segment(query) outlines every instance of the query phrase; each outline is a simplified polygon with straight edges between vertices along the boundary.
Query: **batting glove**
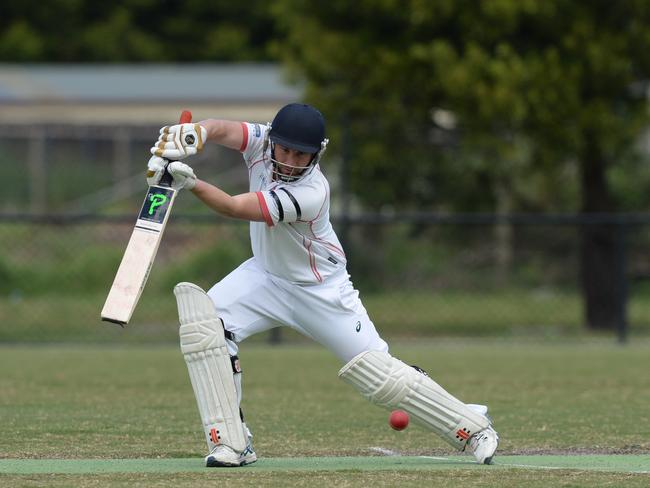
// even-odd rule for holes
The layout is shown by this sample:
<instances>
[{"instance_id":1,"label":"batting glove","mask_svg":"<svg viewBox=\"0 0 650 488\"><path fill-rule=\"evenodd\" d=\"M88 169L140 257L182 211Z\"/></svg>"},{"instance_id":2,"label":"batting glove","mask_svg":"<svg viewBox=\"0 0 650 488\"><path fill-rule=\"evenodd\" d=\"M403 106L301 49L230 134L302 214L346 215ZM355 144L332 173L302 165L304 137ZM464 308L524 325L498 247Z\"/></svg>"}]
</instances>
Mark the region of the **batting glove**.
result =
<instances>
[{"instance_id":1,"label":"batting glove","mask_svg":"<svg viewBox=\"0 0 650 488\"><path fill-rule=\"evenodd\" d=\"M166 126L161 129L159 138L155 145L150 149L152 155L171 160L183 159L189 156L194 155L201 151L207 138L207 130L199 124L189 123Z\"/></svg>"},{"instance_id":2,"label":"batting glove","mask_svg":"<svg viewBox=\"0 0 650 488\"><path fill-rule=\"evenodd\" d=\"M193 189L196 184L196 176L192 168L186 164L179 161L171 162L167 168L173 179L171 187L177 190L184 189L190 190Z\"/></svg>"},{"instance_id":3,"label":"batting glove","mask_svg":"<svg viewBox=\"0 0 650 488\"><path fill-rule=\"evenodd\" d=\"M165 169L167 162L163 159L156 156L152 156L148 163L147 178L147 182L149 186L155 185L159 184Z\"/></svg>"}]
</instances>

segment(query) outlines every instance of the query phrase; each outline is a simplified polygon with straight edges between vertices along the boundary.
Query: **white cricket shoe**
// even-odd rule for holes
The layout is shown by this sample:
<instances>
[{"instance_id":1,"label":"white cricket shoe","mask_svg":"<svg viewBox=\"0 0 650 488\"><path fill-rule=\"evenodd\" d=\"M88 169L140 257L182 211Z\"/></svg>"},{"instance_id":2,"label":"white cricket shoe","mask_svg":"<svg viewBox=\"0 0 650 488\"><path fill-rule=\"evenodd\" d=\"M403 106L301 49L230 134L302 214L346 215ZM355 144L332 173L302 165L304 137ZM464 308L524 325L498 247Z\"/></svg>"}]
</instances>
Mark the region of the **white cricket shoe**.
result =
<instances>
[{"instance_id":1,"label":"white cricket shoe","mask_svg":"<svg viewBox=\"0 0 650 488\"><path fill-rule=\"evenodd\" d=\"M206 467L238 467L253 463L258 459L250 443L243 452L238 452L225 445L219 445L215 447L205 459Z\"/></svg>"},{"instance_id":2,"label":"white cricket shoe","mask_svg":"<svg viewBox=\"0 0 650 488\"><path fill-rule=\"evenodd\" d=\"M467 443L467 446L479 464L491 464L493 458L498 446L499 435L491 426L471 436Z\"/></svg>"}]
</instances>

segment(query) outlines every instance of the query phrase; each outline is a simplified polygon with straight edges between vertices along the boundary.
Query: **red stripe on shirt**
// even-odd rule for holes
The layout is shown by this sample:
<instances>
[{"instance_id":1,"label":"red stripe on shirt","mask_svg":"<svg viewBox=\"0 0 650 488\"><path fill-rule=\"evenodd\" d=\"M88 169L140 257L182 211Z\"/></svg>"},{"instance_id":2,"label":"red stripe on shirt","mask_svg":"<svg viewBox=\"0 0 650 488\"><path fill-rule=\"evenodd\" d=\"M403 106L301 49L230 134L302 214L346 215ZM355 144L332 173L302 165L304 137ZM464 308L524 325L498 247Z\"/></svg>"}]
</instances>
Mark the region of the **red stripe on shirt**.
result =
<instances>
[{"instance_id":1,"label":"red stripe on shirt","mask_svg":"<svg viewBox=\"0 0 650 488\"><path fill-rule=\"evenodd\" d=\"M240 152L244 152L247 146L248 140L248 128L246 123L242 122L241 123L241 124L243 132L243 139L242 144L239 150Z\"/></svg>"},{"instance_id":2,"label":"red stripe on shirt","mask_svg":"<svg viewBox=\"0 0 650 488\"><path fill-rule=\"evenodd\" d=\"M319 272L318 271L316 263L316 259L311 249L311 240L307 244L304 235L303 238L303 245L308 252L309 259L312 272L316 278L318 282L322 282L323 280Z\"/></svg>"},{"instance_id":3,"label":"red stripe on shirt","mask_svg":"<svg viewBox=\"0 0 650 488\"><path fill-rule=\"evenodd\" d=\"M345 258L346 256L343 250L333 244L326 241L321 238L317 237L313 229L313 226L316 220L311 220L313 221L309 221L309 229L312 234L311 240L318 242L327 248Z\"/></svg>"},{"instance_id":4,"label":"red stripe on shirt","mask_svg":"<svg viewBox=\"0 0 650 488\"><path fill-rule=\"evenodd\" d=\"M259 202L262 213L266 223L271 228L274 224L266 203L265 199L262 193L263 192L256 192L257 197Z\"/></svg>"}]
</instances>

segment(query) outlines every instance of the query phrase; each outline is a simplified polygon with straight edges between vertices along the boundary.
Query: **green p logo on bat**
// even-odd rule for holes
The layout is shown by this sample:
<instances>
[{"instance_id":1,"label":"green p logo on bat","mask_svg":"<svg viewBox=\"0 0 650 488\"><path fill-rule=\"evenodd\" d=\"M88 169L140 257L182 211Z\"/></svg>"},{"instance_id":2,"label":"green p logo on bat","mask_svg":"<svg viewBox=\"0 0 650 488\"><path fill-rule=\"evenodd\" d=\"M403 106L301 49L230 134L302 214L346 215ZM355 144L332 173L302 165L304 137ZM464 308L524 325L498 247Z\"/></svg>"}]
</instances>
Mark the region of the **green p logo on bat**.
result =
<instances>
[{"instance_id":1,"label":"green p logo on bat","mask_svg":"<svg viewBox=\"0 0 650 488\"><path fill-rule=\"evenodd\" d=\"M148 194L150 202L149 209L148 213L150 216L154 214L156 208L164 204L167 200L167 196L160 194Z\"/></svg>"},{"instance_id":2,"label":"green p logo on bat","mask_svg":"<svg viewBox=\"0 0 650 488\"><path fill-rule=\"evenodd\" d=\"M147 194L138 218L141 219L158 223L162 223L163 222L173 195L173 190L160 187L150 187L150 190Z\"/></svg>"}]
</instances>

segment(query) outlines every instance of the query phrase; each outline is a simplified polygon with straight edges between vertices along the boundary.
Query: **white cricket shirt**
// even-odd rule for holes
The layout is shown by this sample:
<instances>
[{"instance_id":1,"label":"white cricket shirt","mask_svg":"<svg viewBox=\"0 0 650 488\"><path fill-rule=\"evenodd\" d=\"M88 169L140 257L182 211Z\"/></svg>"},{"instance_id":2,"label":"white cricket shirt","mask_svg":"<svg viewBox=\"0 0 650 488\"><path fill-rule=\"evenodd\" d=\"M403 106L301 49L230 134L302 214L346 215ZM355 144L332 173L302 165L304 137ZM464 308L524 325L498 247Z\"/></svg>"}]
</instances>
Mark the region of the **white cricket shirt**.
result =
<instances>
[{"instance_id":1,"label":"white cricket shirt","mask_svg":"<svg viewBox=\"0 0 650 488\"><path fill-rule=\"evenodd\" d=\"M345 254L329 220L330 194L329 185L318 164L309 174L294 182L273 181L270 146L264 155L264 138L268 127L258 124L242 123L244 139L240 149L249 171L250 191L256 193L266 222L250 222L251 243L254 256L267 272L291 282L309 284L320 283L346 267Z\"/></svg>"}]
</instances>

